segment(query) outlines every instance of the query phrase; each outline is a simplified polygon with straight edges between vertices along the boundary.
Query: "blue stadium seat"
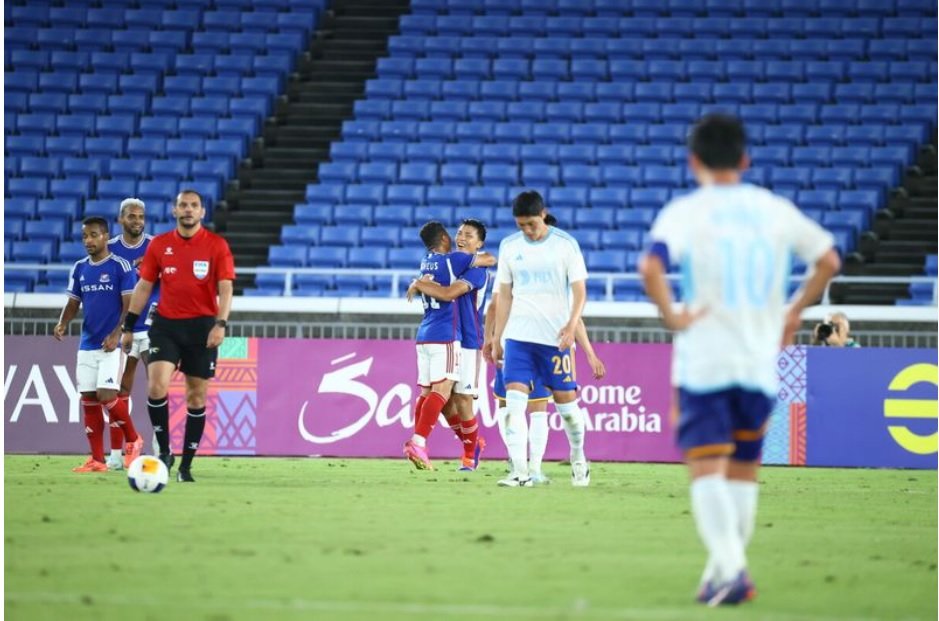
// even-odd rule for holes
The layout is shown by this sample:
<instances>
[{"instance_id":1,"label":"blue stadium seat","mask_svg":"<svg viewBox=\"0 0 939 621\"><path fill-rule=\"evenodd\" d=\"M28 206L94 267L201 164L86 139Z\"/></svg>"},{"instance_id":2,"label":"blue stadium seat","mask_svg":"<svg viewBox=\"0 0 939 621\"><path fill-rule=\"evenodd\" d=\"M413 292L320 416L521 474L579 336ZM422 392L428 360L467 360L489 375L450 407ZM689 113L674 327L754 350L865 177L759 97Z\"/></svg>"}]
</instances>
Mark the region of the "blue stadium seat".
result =
<instances>
[{"instance_id":1,"label":"blue stadium seat","mask_svg":"<svg viewBox=\"0 0 939 621\"><path fill-rule=\"evenodd\" d=\"M362 184L360 185L350 185L346 186L345 199L347 205L366 205L373 206L383 204L385 197L385 186L378 184Z\"/></svg>"},{"instance_id":2,"label":"blue stadium seat","mask_svg":"<svg viewBox=\"0 0 939 621\"><path fill-rule=\"evenodd\" d=\"M309 248L307 255L307 260L310 267L326 268L339 267L344 267L346 263L348 250L346 247L337 247L317 246Z\"/></svg>"},{"instance_id":3,"label":"blue stadium seat","mask_svg":"<svg viewBox=\"0 0 939 621\"><path fill-rule=\"evenodd\" d=\"M396 204L389 204L389 205L377 207L374 212L374 221L376 226L400 227L413 225L415 220L414 213L414 206L410 205Z\"/></svg>"},{"instance_id":4,"label":"blue stadium seat","mask_svg":"<svg viewBox=\"0 0 939 621\"><path fill-rule=\"evenodd\" d=\"M834 190L802 190L798 192L796 203L801 209L824 210L828 210L835 209L838 204L838 192Z\"/></svg>"},{"instance_id":5,"label":"blue stadium seat","mask_svg":"<svg viewBox=\"0 0 939 621\"><path fill-rule=\"evenodd\" d=\"M326 245L357 245L358 228L371 225L372 220L373 206L361 204L347 204L338 206L334 210L334 221L337 226L327 228L321 236L321 244ZM348 234L340 234L339 230L348 228Z\"/></svg>"},{"instance_id":6,"label":"blue stadium seat","mask_svg":"<svg viewBox=\"0 0 939 621\"><path fill-rule=\"evenodd\" d=\"M51 241L22 241L18 242L13 242L11 254L14 262L48 263L54 261L55 244ZM7 272L4 277L8 279L11 272Z\"/></svg>"},{"instance_id":7,"label":"blue stadium seat","mask_svg":"<svg viewBox=\"0 0 939 621\"><path fill-rule=\"evenodd\" d=\"M313 204L308 205L296 205L294 212L294 218L297 223L306 226L323 225L332 223L333 213L333 205Z\"/></svg>"},{"instance_id":8,"label":"blue stadium seat","mask_svg":"<svg viewBox=\"0 0 939 621\"><path fill-rule=\"evenodd\" d=\"M368 227L360 229L360 241L363 247L384 247L388 248L397 246L400 242L400 229L395 228L377 227ZM354 264L351 260L351 251L350 254L350 263ZM385 267L383 263L380 267Z\"/></svg>"},{"instance_id":9,"label":"blue stadium seat","mask_svg":"<svg viewBox=\"0 0 939 621\"><path fill-rule=\"evenodd\" d=\"M585 260L587 268L590 272L611 272L620 273L626 271L627 254L625 250L596 250L586 253Z\"/></svg>"},{"instance_id":10,"label":"blue stadium seat","mask_svg":"<svg viewBox=\"0 0 939 621\"><path fill-rule=\"evenodd\" d=\"M288 245L286 246L271 246L269 249L268 261L271 266L278 267L304 267L307 262L307 250L306 246L298 245Z\"/></svg>"},{"instance_id":11,"label":"blue stadium seat","mask_svg":"<svg viewBox=\"0 0 939 621\"><path fill-rule=\"evenodd\" d=\"M321 245L326 246L353 247L357 246L359 242L358 236L359 228L354 226L331 226L321 228Z\"/></svg>"}]
</instances>

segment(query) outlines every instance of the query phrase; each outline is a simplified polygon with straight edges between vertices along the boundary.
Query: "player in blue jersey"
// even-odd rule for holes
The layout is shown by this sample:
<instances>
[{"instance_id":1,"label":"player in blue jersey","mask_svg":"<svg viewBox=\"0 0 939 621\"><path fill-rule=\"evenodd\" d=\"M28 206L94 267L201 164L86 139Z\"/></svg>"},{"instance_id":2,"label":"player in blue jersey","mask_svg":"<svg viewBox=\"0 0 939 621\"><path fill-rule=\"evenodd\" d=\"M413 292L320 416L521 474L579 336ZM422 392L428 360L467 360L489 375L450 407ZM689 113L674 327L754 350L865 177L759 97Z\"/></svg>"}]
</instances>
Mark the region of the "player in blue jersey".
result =
<instances>
[{"instance_id":1,"label":"player in blue jersey","mask_svg":"<svg viewBox=\"0 0 939 621\"><path fill-rule=\"evenodd\" d=\"M123 232L109 241L108 246L113 254L126 260L136 269L153 237L144 232L146 223L144 202L138 198L127 198L121 202L118 220ZM149 339L148 332L159 296L158 282L154 288L147 306L147 313L142 313L134 328L133 344L126 358L118 398L128 404L128 412L130 413L130 395L132 391L138 360L142 361L145 373L148 360ZM123 463L121 456L123 435L117 424L112 420L110 431L111 452L106 461L110 470L120 469Z\"/></svg>"},{"instance_id":2,"label":"player in blue jersey","mask_svg":"<svg viewBox=\"0 0 939 621\"><path fill-rule=\"evenodd\" d=\"M698 601L709 605L736 604L751 599L756 592L747 572L745 551L755 526L761 448L778 383L776 364L780 344L790 343L804 308L816 301L841 265L830 234L798 210L792 202L765 189L741 182L742 171L748 166L745 129L737 118L711 114L696 122L689 139L689 163L700 188L669 202L660 212L650 232L651 247L639 266L649 298L656 304L666 328L674 330L672 378L678 397L677 441L686 458L691 477L691 506L698 533L710 555L699 589ZM814 268L800 290L786 303L791 254ZM682 266L683 308L675 309L666 272L670 265Z\"/></svg>"},{"instance_id":3,"label":"player in blue jersey","mask_svg":"<svg viewBox=\"0 0 939 621\"><path fill-rule=\"evenodd\" d=\"M498 485L515 487L531 485L528 463L528 424L526 412L529 395L534 385L540 382L550 388L571 447L572 484L581 488L590 484L590 471L584 452L584 418L578 404L571 349L586 301L586 267L578 242L568 234L545 223L546 209L540 193L526 190L513 200L513 214L520 232L506 238L500 245L498 279L499 288L495 327L492 346L494 360L504 359L504 377L506 385L506 436L510 441L507 446L514 471Z\"/></svg>"},{"instance_id":4,"label":"player in blue jersey","mask_svg":"<svg viewBox=\"0 0 939 621\"><path fill-rule=\"evenodd\" d=\"M417 469L433 469L426 450L426 442L451 394L454 383L460 379L461 343L462 336L457 302L443 301L421 294L425 315L417 332L418 383L422 390L415 407L415 430L410 440L405 443L404 453ZM494 266L494 260L491 256L481 257L462 252L452 252L452 239L441 223L434 221L425 224L420 231L420 238L429 252L421 262L421 279L429 279L445 287L449 286L474 266Z\"/></svg>"},{"instance_id":5,"label":"player in blue jersey","mask_svg":"<svg viewBox=\"0 0 939 621\"><path fill-rule=\"evenodd\" d=\"M117 398L120 385L121 356L118 348L122 322L128 309L136 278L133 268L127 261L111 253L108 248L108 221L99 217L90 217L83 220L82 239L89 256L76 262L71 272L67 292L69 298L54 329L54 337L61 341L67 333L69 325L83 306L84 316L77 360L76 382L84 412L85 430L91 449L91 457L73 472L107 472L103 444L104 420L102 406L107 410L111 420L119 423L126 445L125 467L141 453L143 441L137 433L127 411L126 404Z\"/></svg>"},{"instance_id":6,"label":"player in blue jersey","mask_svg":"<svg viewBox=\"0 0 939 621\"><path fill-rule=\"evenodd\" d=\"M474 413L474 401L478 396L481 371L485 370L482 364L482 346L484 341L483 312L493 282L486 267L475 266L470 268L448 286L429 280L419 280L412 283L410 293L417 292L441 302L457 302L461 333L460 377L454 386L452 394L443 411L448 424L463 444L460 471L474 471L478 466L480 453L486 443L479 433L479 425ZM484 246L486 235L486 226L480 220L465 219L456 233L457 251L475 256Z\"/></svg>"}]
</instances>

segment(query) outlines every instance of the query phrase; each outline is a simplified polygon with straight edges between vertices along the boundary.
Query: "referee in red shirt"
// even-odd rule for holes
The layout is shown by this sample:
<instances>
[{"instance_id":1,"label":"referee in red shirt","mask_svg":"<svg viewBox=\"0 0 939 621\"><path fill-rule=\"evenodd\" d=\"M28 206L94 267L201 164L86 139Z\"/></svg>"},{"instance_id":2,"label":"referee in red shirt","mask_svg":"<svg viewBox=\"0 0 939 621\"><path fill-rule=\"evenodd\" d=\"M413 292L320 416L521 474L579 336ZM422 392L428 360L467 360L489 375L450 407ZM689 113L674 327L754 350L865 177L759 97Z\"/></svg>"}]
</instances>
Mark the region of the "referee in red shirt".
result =
<instances>
[{"instance_id":1,"label":"referee in red shirt","mask_svg":"<svg viewBox=\"0 0 939 621\"><path fill-rule=\"evenodd\" d=\"M139 278L123 328L122 347L126 353L132 345L134 325L148 300L155 282L159 279L161 288L160 298L149 329L150 344L148 368L148 411L160 449L160 458L170 469L174 462L169 435L168 385L177 366L186 378L187 416L182 460L177 475L177 482L192 482L191 465L204 431L208 380L214 377L218 348L224 338L233 295L234 261L227 242L220 236L205 229L201 222L205 212L200 194L187 188L177 196L173 211L177 223L176 230L154 237L140 263Z\"/></svg>"}]
</instances>

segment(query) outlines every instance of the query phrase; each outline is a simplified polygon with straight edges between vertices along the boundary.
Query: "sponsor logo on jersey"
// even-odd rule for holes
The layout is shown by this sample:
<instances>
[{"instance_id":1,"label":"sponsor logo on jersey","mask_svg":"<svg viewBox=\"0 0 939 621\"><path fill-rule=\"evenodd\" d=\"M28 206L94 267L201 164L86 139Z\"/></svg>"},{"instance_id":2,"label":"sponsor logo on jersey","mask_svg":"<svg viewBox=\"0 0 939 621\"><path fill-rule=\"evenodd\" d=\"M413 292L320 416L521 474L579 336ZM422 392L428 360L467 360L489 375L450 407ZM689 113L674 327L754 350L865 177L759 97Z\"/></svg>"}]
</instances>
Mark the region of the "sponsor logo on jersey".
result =
<instances>
[{"instance_id":1,"label":"sponsor logo on jersey","mask_svg":"<svg viewBox=\"0 0 939 621\"><path fill-rule=\"evenodd\" d=\"M173 255L173 248L171 247L167 247L165 250L164 254L167 255Z\"/></svg>"}]
</instances>

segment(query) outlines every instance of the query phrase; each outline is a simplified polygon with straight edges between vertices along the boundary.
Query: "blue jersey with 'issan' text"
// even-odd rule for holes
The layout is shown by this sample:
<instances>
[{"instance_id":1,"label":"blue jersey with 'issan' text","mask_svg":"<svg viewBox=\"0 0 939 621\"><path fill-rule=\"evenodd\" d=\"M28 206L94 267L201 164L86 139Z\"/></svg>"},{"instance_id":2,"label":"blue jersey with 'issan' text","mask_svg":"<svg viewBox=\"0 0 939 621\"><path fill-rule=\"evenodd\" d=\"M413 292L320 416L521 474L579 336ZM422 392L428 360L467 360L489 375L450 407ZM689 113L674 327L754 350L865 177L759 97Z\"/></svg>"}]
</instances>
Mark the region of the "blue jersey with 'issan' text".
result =
<instances>
[{"instance_id":1,"label":"blue jersey with 'issan' text","mask_svg":"<svg viewBox=\"0 0 939 621\"><path fill-rule=\"evenodd\" d=\"M122 235L115 236L108 243L109 250L114 254L126 260L134 268L135 274L139 275L137 265L144 255L153 235L144 234L140 242L135 246L130 246L125 243ZM151 295L133 329L135 333L148 331L159 297L159 281L154 283Z\"/></svg>"},{"instance_id":2,"label":"blue jersey with 'issan' text","mask_svg":"<svg viewBox=\"0 0 939 621\"><path fill-rule=\"evenodd\" d=\"M417 332L417 343L448 343L462 340L457 301L450 302L440 301L423 294L424 317ZM457 252L445 254L430 253L421 262L421 277L431 275L434 282L444 287L448 286L464 275L474 260L474 255Z\"/></svg>"},{"instance_id":3,"label":"blue jersey with 'issan' text","mask_svg":"<svg viewBox=\"0 0 939 621\"><path fill-rule=\"evenodd\" d=\"M122 312L122 295L132 293L137 280L134 270L127 261L113 254L96 263L88 256L76 262L71 273L67 294L82 303L84 316L79 350L100 350L105 339L118 325Z\"/></svg>"}]
</instances>

